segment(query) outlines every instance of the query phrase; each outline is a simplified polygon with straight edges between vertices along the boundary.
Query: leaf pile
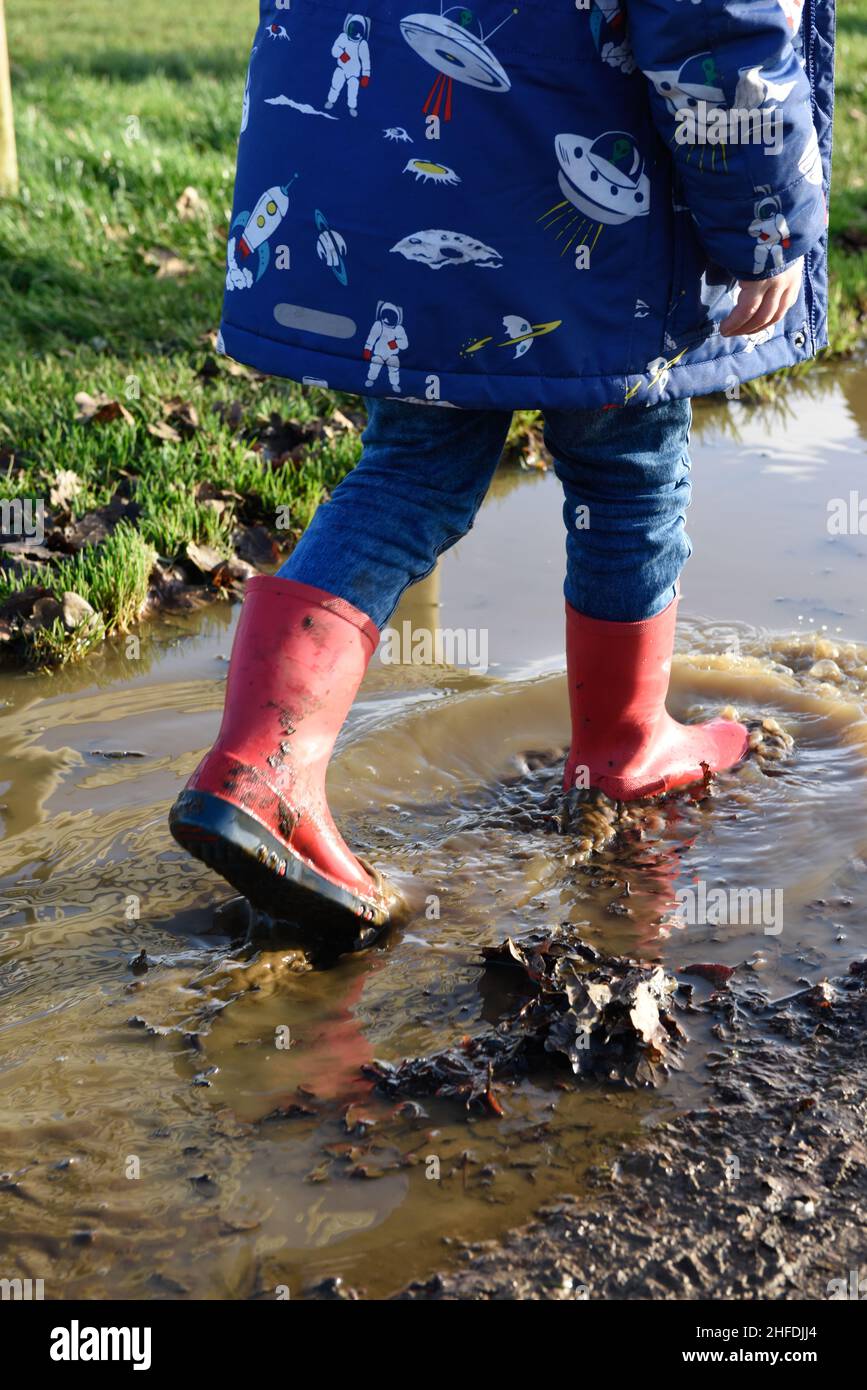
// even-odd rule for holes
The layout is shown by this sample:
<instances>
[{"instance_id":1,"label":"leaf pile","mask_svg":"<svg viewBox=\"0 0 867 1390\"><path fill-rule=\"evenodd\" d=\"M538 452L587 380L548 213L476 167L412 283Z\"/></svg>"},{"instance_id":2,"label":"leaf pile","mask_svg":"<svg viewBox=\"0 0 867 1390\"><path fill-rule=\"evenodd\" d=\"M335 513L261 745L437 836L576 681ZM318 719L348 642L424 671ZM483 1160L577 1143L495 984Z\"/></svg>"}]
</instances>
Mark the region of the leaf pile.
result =
<instances>
[{"instance_id":1,"label":"leaf pile","mask_svg":"<svg viewBox=\"0 0 867 1390\"><path fill-rule=\"evenodd\" d=\"M685 1036L672 1013L676 981L661 968L629 958L603 954L565 925L548 932L537 931L520 940L509 939L482 952L486 969L515 971L520 989L529 996L514 1016L501 1020L495 1031L463 1040L458 1046L425 1057L408 1059L396 1064L377 1061L364 1068L387 1096L431 1095L462 1100L466 1106L481 1105L497 1115L503 1111L492 1089L495 1080L514 1080L523 1075L567 1063L575 1076L593 1081L632 1086L655 1086L668 1071Z\"/></svg>"}]
</instances>

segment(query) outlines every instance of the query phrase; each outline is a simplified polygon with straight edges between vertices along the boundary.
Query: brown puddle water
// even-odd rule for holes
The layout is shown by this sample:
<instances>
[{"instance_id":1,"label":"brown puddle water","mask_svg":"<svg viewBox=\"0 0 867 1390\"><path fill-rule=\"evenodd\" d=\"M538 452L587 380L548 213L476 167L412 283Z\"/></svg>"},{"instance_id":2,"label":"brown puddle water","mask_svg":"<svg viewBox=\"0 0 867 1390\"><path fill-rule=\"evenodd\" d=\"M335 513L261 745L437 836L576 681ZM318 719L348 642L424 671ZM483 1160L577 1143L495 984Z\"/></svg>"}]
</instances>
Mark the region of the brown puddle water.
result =
<instances>
[{"instance_id":1,"label":"brown puddle water","mask_svg":"<svg viewBox=\"0 0 867 1390\"><path fill-rule=\"evenodd\" d=\"M796 740L794 756L768 777L754 764L720 780L710 801L674 798L637 835L586 862L549 829L542 811L557 787L557 766L526 767L522 754L566 743L560 497L552 475L501 470L472 535L445 557L437 575L410 593L394 623L488 631L489 671L375 663L332 765L332 806L351 843L390 872L415 904L410 919L379 948L326 969L299 972L299 956L274 942L237 949L212 913L230 894L203 867L183 859L165 829L168 805L216 731L236 610L218 606L146 629L138 662L118 645L76 671L0 678L0 1170L0 1275L44 1278L47 1297L272 1297L282 1285L294 1296L332 1274L376 1297L446 1261L443 1237L479 1239L503 1233L556 1191L580 1191L587 1168L654 1118L696 1099L709 1036L693 1019L683 1069L655 1094L570 1087L564 1075L502 1091L505 1117L463 1117L453 1105L425 1101L426 1116L400 1112L371 1094L358 1069L364 1060L429 1053L494 1023L511 1001L481 978L478 947L542 924L571 920L596 944L660 959L672 970L694 961L750 962L752 981L775 997L841 968L867 946L862 890L867 844L862 815L867 737L867 630L861 536L829 537L826 505L861 484L867 423L867 372L819 370L788 395L784 412L735 405L698 410L694 442L693 558L687 570L671 709L691 717L732 703L743 716L774 715ZM677 890L767 889L765 921L698 925L675 911ZM129 963L144 947L153 967L137 975ZM264 1119L298 1102L303 1113Z\"/></svg>"}]
</instances>

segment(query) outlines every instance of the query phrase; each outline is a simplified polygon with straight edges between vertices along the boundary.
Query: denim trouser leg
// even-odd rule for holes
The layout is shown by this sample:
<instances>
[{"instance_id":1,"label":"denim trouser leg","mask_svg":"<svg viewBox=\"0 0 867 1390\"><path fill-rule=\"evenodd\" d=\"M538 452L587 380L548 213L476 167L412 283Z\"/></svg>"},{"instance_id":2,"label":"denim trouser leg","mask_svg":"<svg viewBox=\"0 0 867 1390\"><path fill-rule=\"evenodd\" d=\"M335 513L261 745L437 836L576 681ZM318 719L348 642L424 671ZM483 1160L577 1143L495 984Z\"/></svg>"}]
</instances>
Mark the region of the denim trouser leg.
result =
<instances>
[{"instance_id":1,"label":"denim trouser leg","mask_svg":"<svg viewBox=\"0 0 867 1390\"><path fill-rule=\"evenodd\" d=\"M429 573L439 555L469 530L498 463L511 419L509 412L469 411L372 399L360 462L318 511L279 575L337 594L370 616L380 628L387 622L406 587ZM670 603L678 576L691 551L683 523L690 496L688 442L691 414L689 400L642 408L548 413L545 433L565 495L568 602L588 616L628 622L652 616Z\"/></svg>"},{"instance_id":2,"label":"denim trouser leg","mask_svg":"<svg viewBox=\"0 0 867 1390\"><path fill-rule=\"evenodd\" d=\"M511 420L510 412L461 410L371 398L361 460L317 511L292 554L278 572L279 577L315 586L343 598L367 614L382 629L407 586L429 574L440 554L469 531L498 464Z\"/></svg>"},{"instance_id":3,"label":"denim trouser leg","mask_svg":"<svg viewBox=\"0 0 867 1390\"><path fill-rule=\"evenodd\" d=\"M567 573L564 589L567 600L578 611L590 617L625 622L648 618L662 611L675 596L677 579L692 550L684 526L691 493L688 445L692 406L687 398L643 408L574 412L548 412L545 423L545 438L565 493L563 513L566 526Z\"/></svg>"}]
</instances>

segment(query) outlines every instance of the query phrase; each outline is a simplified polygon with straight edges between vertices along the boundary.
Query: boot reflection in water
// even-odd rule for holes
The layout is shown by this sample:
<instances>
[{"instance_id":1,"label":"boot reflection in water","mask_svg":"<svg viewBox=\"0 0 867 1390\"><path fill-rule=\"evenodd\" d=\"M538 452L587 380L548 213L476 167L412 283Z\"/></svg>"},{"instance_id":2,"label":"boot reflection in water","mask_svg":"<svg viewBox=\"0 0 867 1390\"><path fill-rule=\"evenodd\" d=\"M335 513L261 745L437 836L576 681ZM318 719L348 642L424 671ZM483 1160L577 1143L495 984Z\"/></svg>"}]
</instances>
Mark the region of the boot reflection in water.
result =
<instances>
[{"instance_id":1,"label":"boot reflection in water","mask_svg":"<svg viewBox=\"0 0 867 1390\"><path fill-rule=\"evenodd\" d=\"M351 949L369 945L397 909L397 898L377 871L352 854L333 822L324 793L328 760L384 626L407 587L430 573L440 554L469 531L499 461L512 417L509 411L455 410L377 399L371 401L361 460L317 512L295 550L276 576L250 580L232 652L221 733L171 810L170 825L176 839L270 915L324 928ZM626 800L669 791L736 764L747 750L747 729L731 720L681 726L665 710L675 632L678 577L691 552L684 525L690 490L687 446L691 412L688 399L644 407L546 413L545 437L565 494L567 656L572 735L564 785L589 785Z\"/></svg>"}]
</instances>

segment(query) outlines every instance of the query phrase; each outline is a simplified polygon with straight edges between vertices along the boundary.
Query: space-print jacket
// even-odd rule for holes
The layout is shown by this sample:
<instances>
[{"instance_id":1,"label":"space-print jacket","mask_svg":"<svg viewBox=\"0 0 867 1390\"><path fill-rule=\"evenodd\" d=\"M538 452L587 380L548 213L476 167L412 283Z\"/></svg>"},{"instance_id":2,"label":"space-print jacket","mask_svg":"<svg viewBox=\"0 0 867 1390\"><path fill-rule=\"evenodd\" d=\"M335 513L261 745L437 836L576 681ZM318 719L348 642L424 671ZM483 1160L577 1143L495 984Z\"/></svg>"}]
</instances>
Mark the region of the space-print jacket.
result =
<instances>
[{"instance_id":1,"label":"space-print jacket","mask_svg":"<svg viewBox=\"0 0 867 1390\"><path fill-rule=\"evenodd\" d=\"M478 11L426 0L364 0L364 13L348 12L332 0L263 0L243 102L236 191L227 249L226 291L220 348L264 372L319 386L462 408L570 408L636 405L723 389L812 355L826 342L826 236L833 91L834 0L478 0ZM782 323L747 337L723 338L718 327L738 296L737 280L772 277L797 261L803 266L801 295Z\"/></svg>"}]
</instances>

